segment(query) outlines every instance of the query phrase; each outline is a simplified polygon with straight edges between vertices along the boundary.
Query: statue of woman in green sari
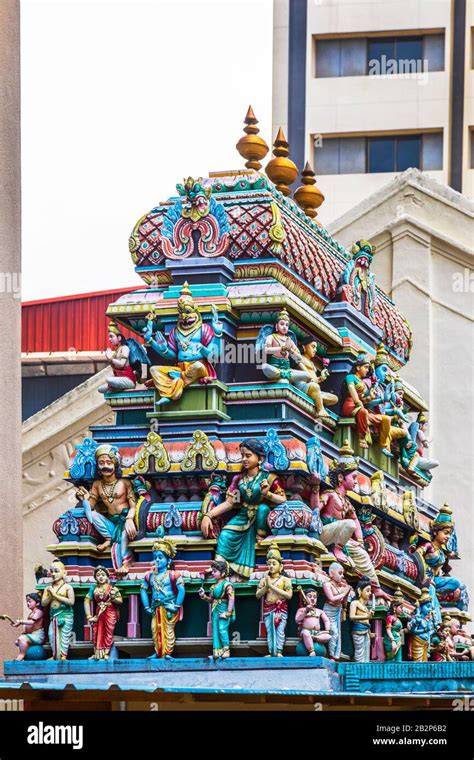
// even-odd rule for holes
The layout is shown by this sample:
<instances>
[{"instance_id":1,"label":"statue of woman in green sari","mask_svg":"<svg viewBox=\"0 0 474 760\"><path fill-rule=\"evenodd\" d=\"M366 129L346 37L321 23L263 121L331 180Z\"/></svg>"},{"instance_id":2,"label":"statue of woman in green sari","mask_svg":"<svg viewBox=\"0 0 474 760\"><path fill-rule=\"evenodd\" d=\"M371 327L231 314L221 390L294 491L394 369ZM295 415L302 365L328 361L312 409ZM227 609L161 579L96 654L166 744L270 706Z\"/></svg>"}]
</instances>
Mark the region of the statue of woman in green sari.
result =
<instances>
[{"instance_id":1,"label":"statue of woman in green sari","mask_svg":"<svg viewBox=\"0 0 474 760\"><path fill-rule=\"evenodd\" d=\"M255 438L248 438L241 442L242 469L240 473L233 478L224 501L206 512L202 518L201 529L205 537L212 534L213 522L217 517L231 511L235 512L220 531L217 541L215 560L227 560L232 571L245 579L250 577L255 565L255 544L260 542L268 533L267 518L272 508L285 502L286 494L274 473L269 473L264 469L265 451L263 444Z\"/></svg>"}]
</instances>

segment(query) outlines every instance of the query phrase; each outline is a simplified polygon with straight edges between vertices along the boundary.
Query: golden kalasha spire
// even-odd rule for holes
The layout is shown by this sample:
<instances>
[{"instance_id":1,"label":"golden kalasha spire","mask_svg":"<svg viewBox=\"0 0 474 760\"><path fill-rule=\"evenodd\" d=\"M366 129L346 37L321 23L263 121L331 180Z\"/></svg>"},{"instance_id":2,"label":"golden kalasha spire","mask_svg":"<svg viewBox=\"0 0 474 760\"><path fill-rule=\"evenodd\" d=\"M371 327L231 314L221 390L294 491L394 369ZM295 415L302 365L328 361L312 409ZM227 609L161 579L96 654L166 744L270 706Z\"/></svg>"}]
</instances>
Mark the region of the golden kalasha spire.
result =
<instances>
[{"instance_id":1,"label":"golden kalasha spire","mask_svg":"<svg viewBox=\"0 0 474 760\"><path fill-rule=\"evenodd\" d=\"M289 157L288 143L284 134L280 127L274 143L273 153L275 157L268 163L265 171L270 180L276 185L277 189L285 195L289 196L291 192L290 185L295 181L299 171L294 163Z\"/></svg>"},{"instance_id":2,"label":"golden kalasha spire","mask_svg":"<svg viewBox=\"0 0 474 760\"><path fill-rule=\"evenodd\" d=\"M315 186L316 181L314 172L308 161L301 174L302 180L302 185L298 187L294 194L294 199L310 218L314 218L318 215L316 209L324 202L324 196L317 186Z\"/></svg>"},{"instance_id":3,"label":"golden kalasha spire","mask_svg":"<svg viewBox=\"0 0 474 760\"><path fill-rule=\"evenodd\" d=\"M244 128L245 135L241 137L236 146L237 150L244 159L247 159L245 165L247 169L252 169L258 172L261 168L260 161L265 157L269 149L267 144L263 138L259 136L259 128L256 126L258 121L250 105L244 120L246 125Z\"/></svg>"}]
</instances>

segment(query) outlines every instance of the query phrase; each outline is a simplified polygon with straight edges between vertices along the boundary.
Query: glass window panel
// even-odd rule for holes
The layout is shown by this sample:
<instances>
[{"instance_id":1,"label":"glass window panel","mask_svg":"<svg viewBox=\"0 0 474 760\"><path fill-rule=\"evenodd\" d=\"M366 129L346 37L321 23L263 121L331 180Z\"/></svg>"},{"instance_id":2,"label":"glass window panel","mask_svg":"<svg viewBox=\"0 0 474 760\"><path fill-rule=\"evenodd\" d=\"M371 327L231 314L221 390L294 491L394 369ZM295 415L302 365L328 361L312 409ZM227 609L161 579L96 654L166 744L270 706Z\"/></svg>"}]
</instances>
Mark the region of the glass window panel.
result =
<instances>
[{"instance_id":1,"label":"glass window panel","mask_svg":"<svg viewBox=\"0 0 474 760\"><path fill-rule=\"evenodd\" d=\"M416 168L420 168L420 151L421 135L409 135L407 136L401 136L397 138L396 153L396 170L401 172L410 167Z\"/></svg>"},{"instance_id":2,"label":"glass window panel","mask_svg":"<svg viewBox=\"0 0 474 760\"><path fill-rule=\"evenodd\" d=\"M341 40L341 76L362 76L367 74L367 43L366 39L360 38L354 39L345 39Z\"/></svg>"},{"instance_id":3,"label":"glass window panel","mask_svg":"<svg viewBox=\"0 0 474 760\"><path fill-rule=\"evenodd\" d=\"M364 137L340 138L339 161L339 173L343 174L362 173L366 173L366 142Z\"/></svg>"},{"instance_id":4,"label":"glass window panel","mask_svg":"<svg viewBox=\"0 0 474 760\"><path fill-rule=\"evenodd\" d=\"M391 137L377 137L368 139L368 173L391 172L395 171L395 138Z\"/></svg>"},{"instance_id":5,"label":"glass window panel","mask_svg":"<svg viewBox=\"0 0 474 760\"><path fill-rule=\"evenodd\" d=\"M387 61L394 58L394 40L389 38L381 38L379 39L368 39L367 49L368 71L369 74L378 75L386 73Z\"/></svg>"},{"instance_id":6,"label":"glass window panel","mask_svg":"<svg viewBox=\"0 0 474 760\"><path fill-rule=\"evenodd\" d=\"M443 34L439 35L428 35L424 37L424 59L428 62L425 65L429 71L444 71L445 45L445 39Z\"/></svg>"},{"instance_id":7,"label":"glass window panel","mask_svg":"<svg viewBox=\"0 0 474 760\"><path fill-rule=\"evenodd\" d=\"M316 77L336 77L340 76L340 40L316 40Z\"/></svg>"},{"instance_id":8,"label":"glass window panel","mask_svg":"<svg viewBox=\"0 0 474 760\"><path fill-rule=\"evenodd\" d=\"M443 167L443 133L434 133L432 134L425 134L422 138L422 170L441 170Z\"/></svg>"},{"instance_id":9,"label":"glass window panel","mask_svg":"<svg viewBox=\"0 0 474 760\"><path fill-rule=\"evenodd\" d=\"M314 163L316 174L339 174L339 139L335 138L323 138L322 143L319 147L315 146L314 151Z\"/></svg>"},{"instance_id":10,"label":"glass window panel","mask_svg":"<svg viewBox=\"0 0 474 760\"><path fill-rule=\"evenodd\" d=\"M396 40L396 58L398 62L398 69L399 73L414 73L423 71L423 48L422 37L403 37Z\"/></svg>"},{"instance_id":11,"label":"glass window panel","mask_svg":"<svg viewBox=\"0 0 474 760\"><path fill-rule=\"evenodd\" d=\"M474 168L474 132L472 129L470 132L470 148L471 154L470 156L471 162L470 164L471 168Z\"/></svg>"}]
</instances>

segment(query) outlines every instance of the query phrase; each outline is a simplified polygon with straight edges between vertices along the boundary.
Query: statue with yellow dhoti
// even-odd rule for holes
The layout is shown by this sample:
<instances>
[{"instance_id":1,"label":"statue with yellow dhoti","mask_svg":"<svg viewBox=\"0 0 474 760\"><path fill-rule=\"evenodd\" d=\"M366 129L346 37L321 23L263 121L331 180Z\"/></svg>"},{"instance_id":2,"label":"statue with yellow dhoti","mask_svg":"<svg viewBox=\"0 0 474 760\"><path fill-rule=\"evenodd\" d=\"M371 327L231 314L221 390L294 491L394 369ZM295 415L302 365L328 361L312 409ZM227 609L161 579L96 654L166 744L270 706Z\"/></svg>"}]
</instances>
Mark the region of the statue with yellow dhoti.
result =
<instances>
[{"instance_id":1,"label":"statue with yellow dhoti","mask_svg":"<svg viewBox=\"0 0 474 760\"><path fill-rule=\"evenodd\" d=\"M216 347L216 339L222 336L223 326L219 319L216 307L212 305L212 324L204 323L198 308L193 299L189 284L185 282L177 302L178 314L177 324L172 328L167 340L159 330L153 335L153 313L148 316L147 326L143 332L146 344L151 346L159 355L176 362L173 366L152 366L150 371L154 384L161 396L156 405L165 405L180 398L188 385L198 382L205 383L216 379L216 373L210 359Z\"/></svg>"}]
</instances>

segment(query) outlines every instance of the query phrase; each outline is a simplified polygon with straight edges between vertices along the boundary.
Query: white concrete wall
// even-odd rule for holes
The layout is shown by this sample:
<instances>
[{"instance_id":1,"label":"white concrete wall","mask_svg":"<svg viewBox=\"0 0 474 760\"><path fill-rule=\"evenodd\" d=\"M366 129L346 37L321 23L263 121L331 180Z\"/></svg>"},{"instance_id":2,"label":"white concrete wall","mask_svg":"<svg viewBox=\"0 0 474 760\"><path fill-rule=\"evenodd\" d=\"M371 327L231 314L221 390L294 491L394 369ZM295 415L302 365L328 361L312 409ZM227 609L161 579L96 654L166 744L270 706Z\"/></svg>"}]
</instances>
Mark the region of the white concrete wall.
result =
<instances>
[{"instance_id":1,"label":"white concrete wall","mask_svg":"<svg viewBox=\"0 0 474 760\"><path fill-rule=\"evenodd\" d=\"M272 140L274 140L280 126L281 126L286 136L288 135L288 80L289 16L289 0L274 0L273 9L273 76L272 109Z\"/></svg>"}]
</instances>

